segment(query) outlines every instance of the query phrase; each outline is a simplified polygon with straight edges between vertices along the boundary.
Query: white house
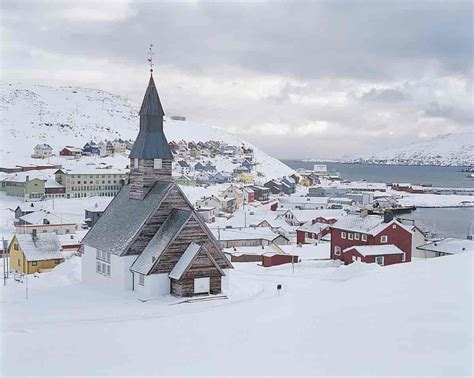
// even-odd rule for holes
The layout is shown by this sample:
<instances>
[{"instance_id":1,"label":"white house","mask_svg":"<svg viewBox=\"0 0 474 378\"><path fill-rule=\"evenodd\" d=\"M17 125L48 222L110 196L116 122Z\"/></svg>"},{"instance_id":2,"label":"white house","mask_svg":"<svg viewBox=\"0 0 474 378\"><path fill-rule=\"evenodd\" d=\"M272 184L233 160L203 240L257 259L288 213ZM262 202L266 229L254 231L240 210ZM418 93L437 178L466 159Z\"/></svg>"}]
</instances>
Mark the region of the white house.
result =
<instances>
[{"instance_id":1,"label":"white house","mask_svg":"<svg viewBox=\"0 0 474 378\"><path fill-rule=\"evenodd\" d=\"M34 148L34 152L32 156L34 158L44 158L51 157L52 155L53 148L48 144L42 143L44 144L37 144Z\"/></svg>"}]
</instances>

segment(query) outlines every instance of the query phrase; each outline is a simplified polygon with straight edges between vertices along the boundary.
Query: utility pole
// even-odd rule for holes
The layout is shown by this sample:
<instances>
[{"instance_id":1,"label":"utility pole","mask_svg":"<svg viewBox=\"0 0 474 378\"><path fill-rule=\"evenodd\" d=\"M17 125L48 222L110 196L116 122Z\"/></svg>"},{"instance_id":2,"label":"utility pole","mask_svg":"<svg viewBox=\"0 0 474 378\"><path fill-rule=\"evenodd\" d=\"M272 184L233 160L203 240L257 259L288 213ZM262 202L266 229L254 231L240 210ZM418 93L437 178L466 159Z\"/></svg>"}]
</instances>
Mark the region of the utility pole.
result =
<instances>
[{"instance_id":1,"label":"utility pole","mask_svg":"<svg viewBox=\"0 0 474 378\"><path fill-rule=\"evenodd\" d=\"M6 252L5 241L3 237L2 238L2 242L3 252L2 257L3 267L4 285L5 287L6 285L7 280L6 271L6 261L5 256L6 258Z\"/></svg>"}]
</instances>

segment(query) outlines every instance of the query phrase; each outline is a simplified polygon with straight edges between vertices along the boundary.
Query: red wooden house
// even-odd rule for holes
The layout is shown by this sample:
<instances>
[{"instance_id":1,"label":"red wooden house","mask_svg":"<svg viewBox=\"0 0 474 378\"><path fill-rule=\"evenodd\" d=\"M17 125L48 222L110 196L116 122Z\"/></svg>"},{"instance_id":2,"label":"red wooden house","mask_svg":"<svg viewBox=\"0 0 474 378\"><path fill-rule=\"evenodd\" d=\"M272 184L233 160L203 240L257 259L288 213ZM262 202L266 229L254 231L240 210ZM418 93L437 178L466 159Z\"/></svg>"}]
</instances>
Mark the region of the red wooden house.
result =
<instances>
[{"instance_id":1,"label":"red wooden house","mask_svg":"<svg viewBox=\"0 0 474 378\"><path fill-rule=\"evenodd\" d=\"M392 244L386 245L368 245L349 247L343 251L343 257L345 265L350 264L355 261L360 261L366 263L376 263L382 266L385 266L405 262L406 256L405 252L404 252L396 246Z\"/></svg>"},{"instance_id":2,"label":"red wooden house","mask_svg":"<svg viewBox=\"0 0 474 378\"><path fill-rule=\"evenodd\" d=\"M297 244L312 243L320 239L331 232L330 225L334 224L338 220L334 218L328 219L321 217L317 218L305 223L296 230L297 236Z\"/></svg>"},{"instance_id":3,"label":"red wooden house","mask_svg":"<svg viewBox=\"0 0 474 378\"><path fill-rule=\"evenodd\" d=\"M331 226L331 259L337 259L345 261L344 255L350 247L377 245L393 245L399 248L405 255L404 262L411 262L412 246L412 233L410 229L391 217L387 212L385 217L374 215L358 216L360 215L350 215L342 218Z\"/></svg>"},{"instance_id":4,"label":"red wooden house","mask_svg":"<svg viewBox=\"0 0 474 378\"><path fill-rule=\"evenodd\" d=\"M70 146L66 146L59 152L60 156L81 156L82 154L82 149Z\"/></svg>"}]
</instances>

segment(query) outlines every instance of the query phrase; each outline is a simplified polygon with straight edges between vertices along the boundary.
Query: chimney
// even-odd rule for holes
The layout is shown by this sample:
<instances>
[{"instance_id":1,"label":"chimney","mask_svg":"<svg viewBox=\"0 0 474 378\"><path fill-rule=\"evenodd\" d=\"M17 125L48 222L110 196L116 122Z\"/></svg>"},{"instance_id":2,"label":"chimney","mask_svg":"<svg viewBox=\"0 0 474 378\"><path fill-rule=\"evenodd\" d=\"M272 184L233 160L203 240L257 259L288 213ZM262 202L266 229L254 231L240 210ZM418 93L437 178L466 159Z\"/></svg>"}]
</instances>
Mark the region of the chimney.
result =
<instances>
[{"instance_id":1,"label":"chimney","mask_svg":"<svg viewBox=\"0 0 474 378\"><path fill-rule=\"evenodd\" d=\"M394 219L394 215L392 211L385 211L384 214L384 223L388 223L392 221Z\"/></svg>"}]
</instances>

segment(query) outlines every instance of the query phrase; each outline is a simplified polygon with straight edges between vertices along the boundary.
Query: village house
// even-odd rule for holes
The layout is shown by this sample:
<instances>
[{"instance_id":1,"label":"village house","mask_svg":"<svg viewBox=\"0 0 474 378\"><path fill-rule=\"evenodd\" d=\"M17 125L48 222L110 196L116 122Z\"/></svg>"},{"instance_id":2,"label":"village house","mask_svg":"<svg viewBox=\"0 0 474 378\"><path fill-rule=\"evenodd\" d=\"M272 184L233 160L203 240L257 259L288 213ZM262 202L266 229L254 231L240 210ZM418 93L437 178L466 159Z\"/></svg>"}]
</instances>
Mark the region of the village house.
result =
<instances>
[{"instance_id":1,"label":"village house","mask_svg":"<svg viewBox=\"0 0 474 378\"><path fill-rule=\"evenodd\" d=\"M106 208L106 206L100 206L97 202L93 207L85 209L85 219L84 221L86 225L90 228L94 226L102 215Z\"/></svg>"},{"instance_id":2,"label":"village house","mask_svg":"<svg viewBox=\"0 0 474 378\"><path fill-rule=\"evenodd\" d=\"M337 220L336 218L327 219L323 217L318 217L306 223L296 229L297 235L297 244L312 243L322 239L326 235L331 233L330 225L334 224Z\"/></svg>"},{"instance_id":3,"label":"village house","mask_svg":"<svg viewBox=\"0 0 474 378\"><path fill-rule=\"evenodd\" d=\"M42 143L44 144L39 144L34 147L34 150L33 155L30 156L33 158L47 158L52 156L52 154L53 148L48 144Z\"/></svg>"},{"instance_id":4,"label":"village house","mask_svg":"<svg viewBox=\"0 0 474 378\"><path fill-rule=\"evenodd\" d=\"M44 203L40 202L28 202L26 203L21 203L16 207L15 212L15 219L18 219L23 216L34 212L43 209Z\"/></svg>"},{"instance_id":5,"label":"village house","mask_svg":"<svg viewBox=\"0 0 474 378\"><path fill-rule=\"evenodd\" d=\"M127 145L126 141L125 141L120 138L118 139L114 139L116 140L112 141L113 153L125 153L127 149Z\"/></svg>"},{"instance_id":6,"label":"village house","mask_svg":"<svg viewBox=\"0 0 474 378\"><path fill-rule=\"evenodd\" d=\"M391 187L393 190L406 192L409 193L413 193L420 194L425 193L425 188L419 185L414 185L410 183L393 183Z\"/></svg>"},{"instance_id":7,"label":"village house","mask_svg":"<svg viewBox=\"0 0 474 378\"><path fill-rule=\"evenodd\" d=\"M195 179L196 183L201 185L206 184L210 183L209 182L210 175L206 172L204 171L200 171L195 175Z\"/></svg>"},{"instance_id":8,"label":"village house","mask_svg":"<svg viewBox=\"0 0 474 378\"><path fill-rule=\"evenodd\" d=\"M133 290L139 298L144 300L170 294L183 297L201 294L216 294L228 287L229 270L232 266L225 256L219 244L195 209L172 178L172 164L173 156L163 131L163 119L164 113L153 78L151 75L140 111L140 130L130 155L130 183L122 188L92 229L88 233L82 241L82 282L124 290Z\"/></svg>"},{"instance_id":9,"label":"village house","mask_svg":"<svg viewBox=\"0 0 474 378\"><path fill-rule=\"evenodd\" d=\"M238 176L237 181L239 181L241 183L246 184L250 184L254 183L255 179L254 175L253 175L249 173L242 173Z\"/></svg>"},{"instance_id":10,"label":"village house","mask_svg":"<svg viewBox=\"0 0 474 378\"><path fill-rule=\"evenodd\" d=\"M332 219L333 218L337 219L346 215L346 212L343 210L338 210L326 209L324 210L278 210L277 219L282 219L286 221L289 225L297 226L301 226L306 223L314 220L321 217L328 219Z\"/></svg>"},{"instance_id":11,"label":"village house","mask_svg":"<svg viewBox=\"0 0 474 378\"><path fill-rule=\"evenodd\" d=\"M17 234L49 233L48 232L59 234L67 234L74 233L76 229L76 224L62 217L43 209L21 216L15 221L15 230Z\"/></svg>"},{"instance_id":12,"label":"village house","mask_svg":"<svg viewBox=\"0 0 474 378\"><path fill-rule=\"evenodd\" d=\"M270 193L270 189L263 186L254 185L250 187L254 192L254 200L262 202L267 201L268 201Z\"/></svg>"},{"instance_id":13,"label":"village house","mask_svg":"<svg viewBox=\"0 0 474 378\"><path fill-rule=\"evenodd\" d=\"M235 212L237 208L237 203L235 198L234 197L230 197L226 196L224 198L220 198L221 206L221 211L231 214Z\"/></svg>"},{"instance_id":14,"label":"village house","mask_svg":"<svg viewBox=\"0 0 474 378\"><path fill-rule=\"evenodd\" d=\"M213 229L212 231L215 237L216 237L223 248L246 246L265 246L271 244L289 244L289 239L268 228L262 227L238 227L240 228L235 228Z\"/></svg>"},{"instance_id":15,"label":"village house","mask_svg":"<svg viewBox=\"0 0 474 378\"><path fill-rule=\"evenodd\" d=\"M91 141L85 144L82 150L84 155L100 155L100 149L98 145Z\"/></svg>"},{"instance_id":16,"label":"village house","mask_svg":"<svg viewBox=\"0 0 474 378\"><path fill-rule=\"evenodd\" d=\"M201 207L196 209L198 213L201 217L206 223L211 223L215 221L216 212L216 208L214 207Z\"/></svg>"},{"instance_id":17,"label":"village house","mask_svg":"<svg viewBox=\"0 0 474 378\"><path fill-rule=\"evenodd\" d=\"M190 173L191 169L191 168L188 163L184 160L181 160L177 162L178 166L178 170L181 175L187 175Z\"/></svg>"},{"instance_id":18,"label":"village house","mask_svg":"<svg viewBox=\"0 0 474 378\"><path fill-rule=\"evenodd\" d=\"M55 233L34 233L32 234L17 234L13 236L8 248L10 259L10 269L16 272L24 274L30 274L47 271L52 269L64 261L61 251L61 246Z\"/></svg>"},{"instance_id":19,"label":"village house","mask_svg":"<svg viewBox=\"0 0 474 378\"><path fill-rule=\"evenodd\" d=\"M46 190L45 186L47 181L50 180L47 172L43 171L28 171L26 172L21 172L9 174L2 181L2 188L6 193L7 196L21 197L25 200L42 200L45 196Z\"/></svg>"},{"instance_id":20,"label":"village house","mask_svg":"<svg viewBox=\"0 0 474 378\"><path fill-rule=\"evenodd\" d=\"M285 194L290 195L296 192L296 182L294 178L290 177L285 177L281 180L282 186L282 190Z\"/></svg>"},{"instance_id":21,"label":"village house","mask_svg":"<svg viewBox=\"0 0 474 378\"><path fill-rule=\"evenodd\" d=\"M468 252L466 253L474 253L474 241L469 239L449 238L446 238L428 243L427 243L417 247L417 257L428 258L445 256Z\"/></svg>"},{"instance_id":22,"label":"village house","mask_svg":"<svg viewBox=\"0 0 474 378\"><path fill-rule=\"evenodd\" d=\"M325 209L327 208L328 198L324 197L301 197L294 196L290 197L279 197L278 200L279 204L278 208L301 210L308 210Z\"/></svg>"},{"instance_id":23,"label":"village house","mask_svg":"<svg viewBox=\"0 0 474 378\"><path fill-rule=\"evenodd\" d=\"M174 180L180 185L187 186L194 186L196 182L195 182L194 178L189 176L183 175L182 175L178 177Z\"/></svg>"},{"instance_id":24,"label":"village house","mask_svg":"<svg viewBox=\"0 0 474 378\"><path fill-rule=\"evenodd\" d=\"M171 141L170 143L169 141L169 146L172 152L177 154L178 152L179 154L179 149L180 145L173 141Z\"/></svg>"},{"instance_id":25,"label":"village house","mask_svg":"<svg viewBox=\"0 0 474 378\"><path fill-rule=\"evenodd\" d=\"M231 185L225 189L222 193L222 197L226 198L227 197L231 197L235 198L236 202L236 208L240 208L244 201L244 196L243 189L239 188L235 185Z\"/></svg>"},{"instance_id":26,"label":"village house","mask_svg":"<svg viewBox=\"0 0 474 378\"><path fill-rule=\"evenodd\" d=\"M394 219L392 213L385 213L383 217L375 215L349 215L339 220L331 226L331 258L345 261L344 251L348 251L350 247L357 247L363 245L393 245L397 247L404 253L403 258L403 262L410 262L412 257L412 233L410 229Z\"/></svg>"},{"instance_id":27,"label":"village house","mask_svg":"<svg viewBox=\"0 0 474 378\"><path fill-rule=\"evenodd\" d=\"M243 193L244 203L249 204L253 202L254 202L255 198L254 195L254 191L251 187L247 186L243 188Z\"/></svg>"},{"instance_id":28,"label":"village house","mask_svg":"<svg viewBox=\"0 0 474 378\"><path fill-rule=\"evenodd\" d=\"M78 168L76 169L61 169L55 172L56 181L65 187L65 194L67 198L76 198L96 196L115 196L121 190L128 178L128 174L125 170L116 168L105 169L87 168Z\"/></svg>"},{"instance_id":29,"label":"village house","mask_svg":"<svg viewBox=\"0 0 474 378\"><path fill-rule=\"evenodd\" d=\"M348 265L355 261L366 263L376 263L382 266L386 266L405 262L406 256L405 252L404 252L396 246L392 244L386 245L362 245L350 247L343 250L343 260L345 265Z\"/></svg>"},{"instance_id":30,"label":"village house","mask_svg":"<svg viewBox=\"0 0 474 378\"><path fill-rule=\"evenodd\" d=\"M269 181L264 184L265 187L269 188L272 194L280 194L282 191L282 183L279 181L274 179Z\"/></svg>"},{"instance_id":31,"label":"village house","mask_svg":"<svg viewBox=\"0 0 474 378\"><path fill-rule=\"evenodd\" d=\"M83 150L82 149L71 146L67 146L63 148L59 153L60 156L78 157L82 156L83 152Z\"/></svg>"},{"instance_id":32,"label":"village house","mask_svg":"<svg viewBox=\"0 0 474 378\"><path fill-rule=\"evenodd\" d=\"M196 208L207 207L211 207L215 208L217 212L221 211L221 200L218 198L214 196L210 196L208 197L204 197L196 201Z\"/></svg>"}]
</instances>

